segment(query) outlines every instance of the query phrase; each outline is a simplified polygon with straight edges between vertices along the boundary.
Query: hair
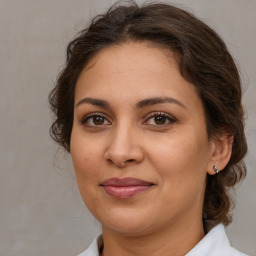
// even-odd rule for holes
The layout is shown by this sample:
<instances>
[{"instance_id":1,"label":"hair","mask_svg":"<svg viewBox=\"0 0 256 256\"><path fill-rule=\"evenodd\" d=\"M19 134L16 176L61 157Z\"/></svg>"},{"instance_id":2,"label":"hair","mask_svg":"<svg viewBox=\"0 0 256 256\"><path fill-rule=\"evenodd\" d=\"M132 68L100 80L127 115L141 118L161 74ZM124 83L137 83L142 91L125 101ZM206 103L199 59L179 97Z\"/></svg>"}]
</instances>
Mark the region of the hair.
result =
<instances>
[{"instance_id":1,"label":"hair","mask_svg":"<svg viewBox=\"0 0 256 256\"><path fill-rule=\"evenodd\" d=\"M227 225L232 221L230 211L233 205L230 190L237 183L246 176L246 168L243 159L247 151L247 145L244 130L244 113L241 101L242 93L240 77L237 67L224 42L216 32L197 18L193 14L169 4L161 3L152 3L139 6L133 1L120 1L112 6L107 12L94 18L89 26L81 31L74 40L70 42L67 48L66 64L58 77L54 88L49 95L50 107L56 117L51 127L51 137L70 153L70 139L72 130L74 103L74 94L77 80L82 70L95 55L108 46L133 42L150 42L160 48L168 49L174 53L182 76L194 85L203 104L205 111L206 126L209 138L221 134L226 133L233 141L231 158L226 167L217 175L207 175L207 180L203 208L204 215L208 215L204 220L204 226L206 230L220 223Z\"/></svg>"}]
</instances>

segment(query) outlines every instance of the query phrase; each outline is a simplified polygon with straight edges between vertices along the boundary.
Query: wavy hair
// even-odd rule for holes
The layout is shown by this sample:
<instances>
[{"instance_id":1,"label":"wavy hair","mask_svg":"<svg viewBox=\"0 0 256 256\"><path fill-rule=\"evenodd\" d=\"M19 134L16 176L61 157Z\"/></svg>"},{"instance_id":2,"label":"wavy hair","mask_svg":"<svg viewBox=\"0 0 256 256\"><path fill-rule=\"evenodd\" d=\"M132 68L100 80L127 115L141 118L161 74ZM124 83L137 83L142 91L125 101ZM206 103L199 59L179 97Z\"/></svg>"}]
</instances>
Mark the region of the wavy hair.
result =
<instances>
[{"instance_id":1,"label":"wavy hair","mask_svg":"<svg viewBox=\"0 0 256 256\"><path fill-rule=\"evenodd\" d=\"M51 137L69 152L70 148L70 140L73 122L74 94L77 80L82 70L93 57L101 50L111 45L121 44L131 41L148 41L160 48L168 49L176 54L181 75L194 85L203 103L206 115L207 132L209 137L217 135L225 131L233 140L232 153L229 163L218 175L207 175L207 181L204 200L203 211L207 216L204 220L204 226L206 230L220 223L227 225L231 222L230 210L232 206L232 200L229 190L246 175L246 168L243 159L247 151L247 145L244 130L244 113L241 101L242 94L240 77L237 67L224 42L216 32L189 12L166 3L152 3L139 6L133 1L120 1L112 6L106 13L96 16L88 27L81 31L74 40L70 42L67 48L67 57L65 66L58 76L54 89L49 93L49 101L51 109L54 113L55 119L51 127Z\"/></svg>"}]
</instances>

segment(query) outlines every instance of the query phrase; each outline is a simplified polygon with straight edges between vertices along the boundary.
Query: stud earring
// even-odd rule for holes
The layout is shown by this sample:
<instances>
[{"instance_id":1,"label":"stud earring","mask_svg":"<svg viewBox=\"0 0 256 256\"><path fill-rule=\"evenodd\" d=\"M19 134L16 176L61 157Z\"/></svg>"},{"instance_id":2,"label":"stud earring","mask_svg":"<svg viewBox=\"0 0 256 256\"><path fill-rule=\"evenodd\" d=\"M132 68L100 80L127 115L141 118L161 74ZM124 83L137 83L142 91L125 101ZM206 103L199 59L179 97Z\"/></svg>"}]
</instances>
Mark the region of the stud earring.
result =
<instances>
[{"instance_id":1,"label":"stud earring","mask_svg":"<svg viewBox=\"0 0 256 256\"><path fill-rule=\"evenodd\" d=\"M214 164L213 169L216 173L217 175L219 172L219 170L217 166L215 165Z\"/></svg>"}]
</instances>

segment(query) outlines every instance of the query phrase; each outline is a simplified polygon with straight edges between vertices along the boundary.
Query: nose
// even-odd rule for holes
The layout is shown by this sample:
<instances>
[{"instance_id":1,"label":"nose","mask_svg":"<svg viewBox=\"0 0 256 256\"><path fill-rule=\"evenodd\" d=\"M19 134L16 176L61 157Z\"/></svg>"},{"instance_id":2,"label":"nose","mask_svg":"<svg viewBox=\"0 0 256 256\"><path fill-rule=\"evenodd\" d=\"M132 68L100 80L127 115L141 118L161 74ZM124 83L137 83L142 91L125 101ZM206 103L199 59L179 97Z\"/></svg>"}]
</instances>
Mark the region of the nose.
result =
<instances>
[{"instance_id":1,"label":"nose","mask_svg":"<svg viewBox=\"0 0 256 256\"><path fill-rule=\"evenodd\" d=\"M144 152L141 144L141 140L140 136L136 130L131 127L130 128L126 127L121 127L117 127L113 132L108 145L105 152L105 158L108 163L112 164L120 168L124 168L124 167L132 165L141 163L144 158Z\"/></svg>"}]
</instances>

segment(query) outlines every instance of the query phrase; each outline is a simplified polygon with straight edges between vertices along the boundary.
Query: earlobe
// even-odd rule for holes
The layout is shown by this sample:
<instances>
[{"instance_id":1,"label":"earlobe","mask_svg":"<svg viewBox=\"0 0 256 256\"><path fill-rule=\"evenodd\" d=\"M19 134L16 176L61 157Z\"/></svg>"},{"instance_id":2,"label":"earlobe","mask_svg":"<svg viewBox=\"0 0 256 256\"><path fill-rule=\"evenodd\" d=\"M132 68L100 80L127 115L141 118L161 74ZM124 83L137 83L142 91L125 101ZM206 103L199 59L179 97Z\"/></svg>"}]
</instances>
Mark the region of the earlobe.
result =
<instances>
[{"instance_id":1,"label":"earlobe","mask_svg":"<svg viewBox=\"0 0 256 256\"><path fill-rule=\"evenodd\" d=\"M213 175L214 175L223 170L228 163L230 159L232 151L233 140L233 136L224 135L222 136L217 138L212 141L212 147L211 158L208 165L207 172L208 174Z\"/></svg>"}]
</instances>

